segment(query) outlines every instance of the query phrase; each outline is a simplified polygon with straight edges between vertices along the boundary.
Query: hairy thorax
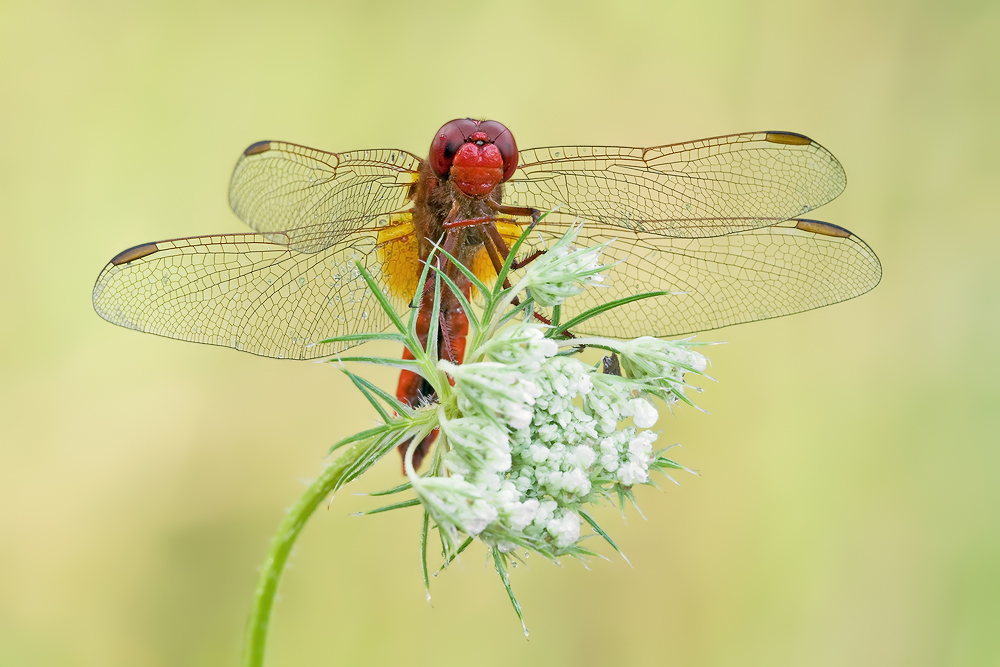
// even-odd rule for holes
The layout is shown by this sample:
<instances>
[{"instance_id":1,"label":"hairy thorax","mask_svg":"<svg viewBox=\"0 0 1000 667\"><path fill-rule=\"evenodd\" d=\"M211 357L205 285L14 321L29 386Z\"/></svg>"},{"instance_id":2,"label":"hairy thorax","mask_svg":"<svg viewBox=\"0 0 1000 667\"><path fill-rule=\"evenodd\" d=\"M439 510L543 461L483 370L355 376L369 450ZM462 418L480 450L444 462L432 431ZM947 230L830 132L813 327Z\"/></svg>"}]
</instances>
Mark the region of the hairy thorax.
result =
<instances>
[{"instance_id":1,"label":"hairy thorax","mask_svg":"<svg viewBox=\"0 0 1000 667\"><path fill-rule=\"evenodd\" d=\"M435 244L443 245L446 231L443 225L454 207L458 208L455 221L489 218L496 214L482 198L469 197L462 192L449 180L438 178L425 160L421 166L415 194L414 225L418 234L420 259L425 261ZM483 237L479 226L451 228L450 233L455 236L457 259L467 265L483 246ZM488 196L497 202L501 201L502 185L498 185ZM461 278L460 285L465 282L464 276L449 264L448 276L454 278Z\"/></svg>"}]
</instances>

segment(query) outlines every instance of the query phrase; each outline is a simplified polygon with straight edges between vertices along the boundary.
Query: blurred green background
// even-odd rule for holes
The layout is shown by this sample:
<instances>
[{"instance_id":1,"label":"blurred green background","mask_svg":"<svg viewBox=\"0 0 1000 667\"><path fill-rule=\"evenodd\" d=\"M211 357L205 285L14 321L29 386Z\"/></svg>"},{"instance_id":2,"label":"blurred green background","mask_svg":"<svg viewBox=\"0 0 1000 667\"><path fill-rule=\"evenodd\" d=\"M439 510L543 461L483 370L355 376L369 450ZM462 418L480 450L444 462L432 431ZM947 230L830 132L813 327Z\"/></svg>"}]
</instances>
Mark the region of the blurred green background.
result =
<instances>
[{"instance_id":1,"label":"blurred green background","mask_svg":"<svg viewBox=\"0 0 1000 667\"><path fill-rule=\"evenodd\" d=\"M886 275L874 293L828 309L707 334L715 377L699 400L710 415L683 408L661 419L662 441L684 443L679 459L703 473L663 492L643 489L638 496L647 519L598 514L633 562L532 563L512 574L532 635L527 642L481 546L432 583L433 607L425 604L418 562L418 511L360 518L347 515L373 504L350 493L397 484L399 462L392 456L346 490L308 525L283 583L270 645L270 665L390 664L1000 665L1000 268L996 197L1000 183L1000 4L957 2L540 2L386 3L63 2L7 0L0 4L0 193L5 251L0 279L0 664L96 666L237 665L256 569L283 511L319 471L332 441L371 424L375 416L333 367L274 360L132 333L105 323L91 310L91 284L106 261L125 247L150 240L244 229L226 205L229 172L244 146L261 139L283 139L332 150L398 146L423 155L441 122L467 114L498 119L512 128L521 147L568 144L652 145L747 130L780 129L810 134L841 159L851 179L846 193L815 216L850 228L875 247ZM371 376L391 388L396 379L384 371Z\"/></svg>"}]
</instances>

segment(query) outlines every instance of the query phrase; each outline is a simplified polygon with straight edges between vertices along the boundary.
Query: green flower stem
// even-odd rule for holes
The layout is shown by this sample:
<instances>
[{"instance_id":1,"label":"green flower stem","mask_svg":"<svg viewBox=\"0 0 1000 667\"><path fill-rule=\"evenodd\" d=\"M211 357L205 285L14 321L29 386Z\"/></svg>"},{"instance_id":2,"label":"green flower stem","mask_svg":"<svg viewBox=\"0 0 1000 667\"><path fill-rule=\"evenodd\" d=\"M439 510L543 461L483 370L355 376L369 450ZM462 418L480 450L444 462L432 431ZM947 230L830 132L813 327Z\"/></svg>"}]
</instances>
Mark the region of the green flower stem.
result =
<instances>
[{"instance_id":1,"label":"green flower stem","mask_svg":"<svg viewBox=\"0 0 1000 667\"><path fill-rule=\"evenodd\" d=\"M289 511L281 523L273 539L265 562L261 569L247 630L244 659L244 667L262 667L270 617L279 581L292 547L309 518L326 497L340 487L346 474L369 449L362 443L358 443L346 451L326 468Z\"/></svg>"}]
</instances>

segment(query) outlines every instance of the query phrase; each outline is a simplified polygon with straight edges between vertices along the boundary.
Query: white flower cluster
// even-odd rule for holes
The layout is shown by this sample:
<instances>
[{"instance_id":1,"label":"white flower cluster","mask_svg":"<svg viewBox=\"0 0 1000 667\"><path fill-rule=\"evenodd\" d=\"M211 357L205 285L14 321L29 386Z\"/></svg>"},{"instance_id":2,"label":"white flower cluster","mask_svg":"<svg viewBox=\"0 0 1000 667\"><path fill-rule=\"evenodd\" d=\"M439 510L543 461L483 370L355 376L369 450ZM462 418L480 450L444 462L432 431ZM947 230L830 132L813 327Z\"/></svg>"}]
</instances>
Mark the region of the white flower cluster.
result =
<instances>
[{"instance_id":1,"label":"white flower cluster","mask_svg":"<svg viewBox=\"0 0 1000 667\"><path fill-rule=\"evenodd\" d=\"M650 468L657 456L652 446L658 435L649 429L658 419L658 411L643 395L674 396L683 389L683 372L704 370L705 360L684 342L622 343L619 351L625 376L604 374L574 358L557 355L558 343L544 337L544 327L520 322L503 330L482 348L489 360L457 366L442 360L439 365L453 380L460 417L439 420L448 450L443 460L450 477L422 478L414 485L440 525L480 538L504 552L519 545L554 555L571 549L580 536L582 506L650 481Z\"/></svg>"},{"instance_id":2,"label":"white flower cluster","mask_svg":"<svg viewBox=\"0 0 1000 667\"><path fill-rule=\"evenodd\" d=\"M533 263L515 290L527 289L536 303L543 307L550 307L561 304L567 298L578 294L588 287L599 285L605 280L600 272L604 267L600 262L600 257L607 244L586 248L573 248L571 244L579 230L579 226L571 230L550 249Z\"/></svg>"},{"instance_id":3,"label":"white flower cluster","mask_svg":"<svg viewBox=\"0 0 1000 667\"><path fill-rule=\"evenodd\" d=\"M639 381L648 381L653 386L645 391L656 396L671 404L682 397L684 385L684 374L690 372L702 375L708 366L707 358L690 348L689 341L667 341L651 337L642 337L621 343L621 368L628 376Z\"/></svg>"},{"instance_id":4,"label":"white flower cluster","mask_svg":"<svg viewBox=\"0 0 1000 667\"><path fill-rule=\"evenodd\" d=\"M422 434L437 426L441 435L429 473L421 476L406 462L410 483L438 530L447 560L457 554L459 536L477 537L494 549L495 562L503 577L505 554L520 546L548 556L589 553L578 545L583 519L610 543L610 539L585 512L585 506L603 501L633 499L632 486L651 483L651 471L681 467L653 449L658 434L651 430L660 415L650 399L690 401L684 396L686 373L702 373L708 364L689 341L665 341L649 337L625 342L601 338L555 340L546 336L549 327L529 321L531 309L525 310L525 320L500 327L515 295L525 294L524 306L552 307L604 280L600 258L605 245L578 249L572 245L582 227L575 225L545 253L533 261L514 287L487 295L490 322L479 322L467 355L468 363L457 365L428 355L425 377L435 374L438 403L433 422L424 422ZM594 346L615 353L620 361L602 372L568 355L577 345ZM410 435L410 448L420 439Z\"/></svg>"}]
</instances>

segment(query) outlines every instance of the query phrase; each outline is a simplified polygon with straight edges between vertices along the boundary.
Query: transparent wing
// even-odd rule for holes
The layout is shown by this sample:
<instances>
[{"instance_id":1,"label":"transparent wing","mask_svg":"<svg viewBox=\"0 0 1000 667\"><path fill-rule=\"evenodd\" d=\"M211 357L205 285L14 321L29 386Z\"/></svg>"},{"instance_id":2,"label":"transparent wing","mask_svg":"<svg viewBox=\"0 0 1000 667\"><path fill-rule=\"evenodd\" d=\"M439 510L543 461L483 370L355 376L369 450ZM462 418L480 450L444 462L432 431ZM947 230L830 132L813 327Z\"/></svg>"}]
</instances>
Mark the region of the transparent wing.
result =
<instances>
[{"instance_id":1,"label":"transparent wing","mask_svg":"<svg viewBox=\"0 0 1000 667\"><path fill-rule=\"evenodd\" d=\"M108 264L97 279L93 294L94 307L105 320L127 328L183 340L230 347L266 357L308 359L332 355L349 346L314 343L330 337L383 330L390 323L354 264L361 262L387 294L400 292L392 286L393 259L380 252L377 230L359 230L320 252L305 254L292 249L279 233L267 235L249 234L206 236L149 243L124 251ZM407 294L392 297L398 312L406 313Z\"/></svg>"},{"instance_id":2,"label":"transparent wing","mask_svg":"<svg viewBox=\"0 0 1000 667\"><path fill-rule=\"evenodd\" d=\"M230 204L234 212L254 230L266 234L307 227L312 231L307 240L288 238L294 249L304 252L315 252L335 244L348 233L363 226L374 217L395 211L406 205L410 189L415 181L421 160L406 151L386 149L331 153L293 144L274 141L264 141L252 145L245 150L235 167L229 191Z\"/></svg>"},{"instance_id":3,"label":"transparent wing","mask_svg":"<svg viewBox=\"0 0 1000 667\"><path fill-rule=\"evenodd\" d=\"M625 338L680 335L782 316L821 307L859 296L874 288L881 279L881 266L874 252L860 239L845 229L826 223L807 220L791 220L770 227L712 238L673 238L597 224L585 224L576 244L586 247L614 239L604 255L604 263L619 262L606 271L608 287L594 287L564 303L560 317L563 322L600 303L639 293L666 290L674 294L639 301L607 312L573 329L573 333ZM565 232L565 226L544 219L538 230L545 243L550 244Z\"/></svg>"},{"instance_id":4,"label":"transparent wing","mask_svg":"<svg viewBox=\"0 0 1000 667\"><path fill-rule=\"evenodd\" d=\"M579 217L612 226L680 238L711 237L760 228L803 215L837 197L846 186L846 174L834 155L808 137L788 132L757 132L731 135L651 148L601 147L556 147L532 149L519 152L519 167L504 187L504 203L549 210L560 206L556 217L564 220Z\"/></svg>"}]
</instances>

